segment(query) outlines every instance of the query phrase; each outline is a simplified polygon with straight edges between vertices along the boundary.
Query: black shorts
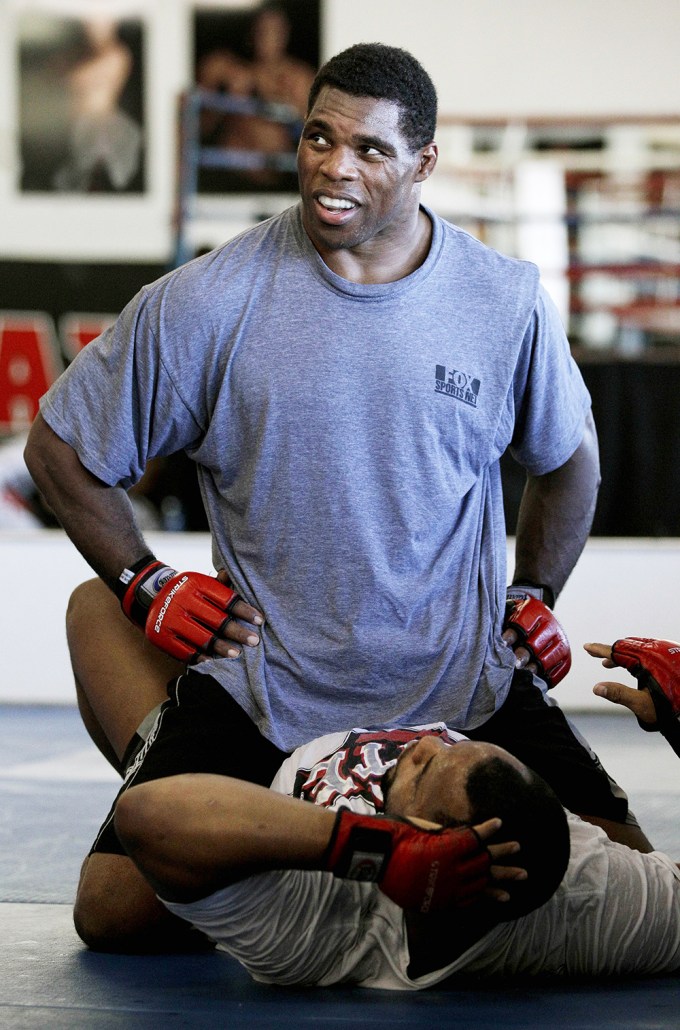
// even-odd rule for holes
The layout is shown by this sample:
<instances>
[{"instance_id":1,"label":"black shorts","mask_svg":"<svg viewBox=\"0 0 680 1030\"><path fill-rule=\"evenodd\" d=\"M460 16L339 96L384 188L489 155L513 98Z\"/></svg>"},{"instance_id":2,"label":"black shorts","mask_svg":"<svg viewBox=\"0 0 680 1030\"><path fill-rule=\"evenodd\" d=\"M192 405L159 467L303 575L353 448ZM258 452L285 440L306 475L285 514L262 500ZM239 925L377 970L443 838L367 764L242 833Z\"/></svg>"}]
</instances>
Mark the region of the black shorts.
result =
<instances>
[{"instance_id":1,"label":"black shorts","mask_svg":"<svg viewBox=\"0 0 680 1030\"><path fill-rule=\"evenodd\" d=\"M627 797L621 788L609 777L596 756L575 733L561 709L547 701L527 670L517 670L514 675L509 695L499 710L483 725L465 733L470 738L496 744L504 748L541 776L550 785L566 808L577 814L597 816L621 823L637 824L635 818L629 811Z\"/></svg>"},{"instance_id":2,"label":"black shorts","mask_svg":"<svg viewBox=\"0 0 680 1030\"><path fill-rule=\"evenodd\" d=\"M168 700L163 704L146 740L135 734L129 745L123 763L126 769L125 780L90 852L126 854L116 834L113 819L116 802L121 793L133 785L178 774L203 772L230 776L268 787L287 754L276 747L261 734L250 718L221 685L209 676L190 670L168 685Z\"/></svg>"}]
</instances>

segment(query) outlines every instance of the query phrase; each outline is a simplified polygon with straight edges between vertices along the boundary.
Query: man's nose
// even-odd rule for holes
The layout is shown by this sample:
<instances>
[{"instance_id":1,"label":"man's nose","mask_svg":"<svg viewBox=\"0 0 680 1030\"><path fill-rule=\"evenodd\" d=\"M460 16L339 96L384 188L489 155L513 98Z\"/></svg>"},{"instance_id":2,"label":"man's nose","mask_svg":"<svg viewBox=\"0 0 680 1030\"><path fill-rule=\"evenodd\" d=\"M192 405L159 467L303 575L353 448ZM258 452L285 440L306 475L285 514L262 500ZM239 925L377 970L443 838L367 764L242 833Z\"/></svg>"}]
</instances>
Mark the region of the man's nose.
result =
<instances>
[{"instance_id":1,"label":"man's nose","mask_svg":"<svg viewBox=\"0 0 680 1030\"><path fill-rule=\"evenodd\" d=\"M321 167L323 174L332 181L351 179L355 179L357 175L356 159L354 153L350 147L334 146L326 155Z\"/></svg>"},{"instance_id":2,"label":"man's nose","mask_svg":"<svg viewBox=\"0 0 680 1030\"><path fill-rule=\"evenodd\" d=\"M437 738L433 736L425 736L419 740L417 744L413 746L411 753L411 760L417 765L423 764L438 750L441 745Z\"/></svg>"}]
</instances>

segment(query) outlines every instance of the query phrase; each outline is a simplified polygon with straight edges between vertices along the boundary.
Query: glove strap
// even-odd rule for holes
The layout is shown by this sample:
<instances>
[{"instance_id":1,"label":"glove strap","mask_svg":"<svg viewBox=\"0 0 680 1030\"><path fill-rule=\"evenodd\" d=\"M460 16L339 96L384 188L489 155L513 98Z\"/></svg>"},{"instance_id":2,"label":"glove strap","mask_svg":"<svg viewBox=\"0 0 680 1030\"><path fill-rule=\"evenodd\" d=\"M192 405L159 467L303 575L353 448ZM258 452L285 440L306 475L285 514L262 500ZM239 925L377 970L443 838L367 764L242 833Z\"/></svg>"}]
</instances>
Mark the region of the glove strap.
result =
<instances>
[{"instance_id":1,"label":"glove strap","mask_svg":"<svg viewBox=\"0 0 680 1030\"><path fill-rule=\"evenodd\" d=\"M150 553L122 571L114 587L116 593L119 598L124 613L130 620L141 628L145 626L149 607L166 582L176 574L176 570L165 565L159 561Z\"/></svg>"},{"instance_id":2,"label":"glove strap","mask_svg":"<svg viewBox=\"0 0 680 1030\"><path fill-rule=\"evenodd\" d=\"M392 837L389 831L378 826L366 826L367 821L378 822L374 817L361 818L346 809L341 809L338 813L331 838L324 857L324 866L340 878L366 882L380 882L386 870L392 850ZM350 822L349 828L344 823Z\"/></svg>"},{"instance_id":3,"label":"glove strap","mask_svg":"<svg viewBox=\"0 0 680 1030\"><path fill-rule=\"evenodd\" d=\"M555 594L551 587L545 584L527 583L521 584L514 584L508 587L506 591L506 599L510 601L519 600L528 595L532 596L541 601L548 607L552 609L555 603Z\"/></svg>"}]
</instances>

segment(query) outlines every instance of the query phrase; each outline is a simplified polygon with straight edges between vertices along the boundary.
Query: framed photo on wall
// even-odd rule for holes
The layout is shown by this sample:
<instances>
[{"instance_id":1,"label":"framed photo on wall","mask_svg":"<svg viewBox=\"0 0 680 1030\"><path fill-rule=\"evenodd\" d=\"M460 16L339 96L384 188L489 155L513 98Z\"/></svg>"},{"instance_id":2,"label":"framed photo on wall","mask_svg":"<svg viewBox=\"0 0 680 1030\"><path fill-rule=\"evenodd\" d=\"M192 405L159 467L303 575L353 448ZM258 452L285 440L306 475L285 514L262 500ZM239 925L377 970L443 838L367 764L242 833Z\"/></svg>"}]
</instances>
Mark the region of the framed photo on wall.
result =
<instances>
[{"instance_id":1,"label":"framed photo on wall","mask_svg":"<svg viewBox=\"0 0 680 1030\"><path fill-rule=\"evenodd\" d=\"M194 16L194 84L217 99L214 108L207 104L200 109L199 142L209 161L199 169L199 192L296 192L295 153L306 106L307 95L320 61L320 0L279 0L272 2L247 3L241 2L196 4Z\"/></svg>"},{"instance_id":2,"label":"framed photo on wall","mask_svg":"<svg viewBox=\"0 0 680 1030\"><path fill-rule=\"evenodd\" d=\"M0 230L0 258L75 260L166 260L172 249L172 219L176 171L177 98L188 83L191 65L187 7L167 0L4 0L0 5L0 133L10 141L9 160L0 165L0 203L5 213Z\"/></svg>"},{"instance_id":3,"label":"framed photo on wall","mask_svg":"<svg viewBox=\"0 0 680 1030\"><path fill-rule=\"evenodd\" d=\"M115 15L112 8L102 14L94 4L89 13L74 8L54 6L44 10L36 6L25 6L16 12L16 39L18 78L19 190L23 193L53 193L70 194L99 193L117 194L144 193L147 187L146 152L148 139L145 94L148 78L145 67L145 33L149 30L142 17Z\"/></svg>"}]
</instances>

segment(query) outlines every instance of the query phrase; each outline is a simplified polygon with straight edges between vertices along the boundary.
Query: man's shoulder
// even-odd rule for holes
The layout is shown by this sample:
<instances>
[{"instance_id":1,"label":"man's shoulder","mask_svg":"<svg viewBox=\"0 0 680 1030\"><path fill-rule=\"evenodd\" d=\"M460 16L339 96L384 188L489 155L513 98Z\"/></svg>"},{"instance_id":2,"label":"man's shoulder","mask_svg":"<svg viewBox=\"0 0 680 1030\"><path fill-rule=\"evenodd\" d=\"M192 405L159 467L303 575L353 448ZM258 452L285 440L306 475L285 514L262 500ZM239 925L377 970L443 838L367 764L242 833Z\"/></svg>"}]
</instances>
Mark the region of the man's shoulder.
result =
<instances>
[{"instance_id":1,"label":"man's shoulder","mask_svg":"<svg viewBox=\"0 0 680 1030\"><path fill-rule=\"evenodd\" d=\"M255 224L245 228L217 247L214 252L228 254L232 252L252 248L257 248L267 244L276 247L288 242L291 233L296 233L300 220L299 204L293 204L277 214L263 218Z\"/></svg>"},{"instance_id":2,"label":"man's shoulder","mask_svg":"<svg viewBox=\"0 0 680 1030\"><path fill-rule=\"evenodd\" d=\"M464 265L476 275L480 275L492 282L512 288L520 285L534 296L538 293L540 273L535 263L503 253L490 246L446 218L429 209L425 209L440 230L442 242L442 254L446 260Z\"/></svg>"},{"instance_id":3,"label":"man's shoulder","mask_svg":"<svg viewBox=\"0 0 680 1030\"><path fill-rule=\"evenodd\" d=\"M299 212L296 204L280 213L242 230L218 246L197 256L144 287L141 294L147 302L171 299L177 304L201 305L204 297L214 298L215 291L222 289L226 276L234 287L238 287L239 281L251 280L254 275L267 277L271 260L277 260L282 253L292 258L295 251L295 241L298 236Z\"/></svg>"}]
</instances>

